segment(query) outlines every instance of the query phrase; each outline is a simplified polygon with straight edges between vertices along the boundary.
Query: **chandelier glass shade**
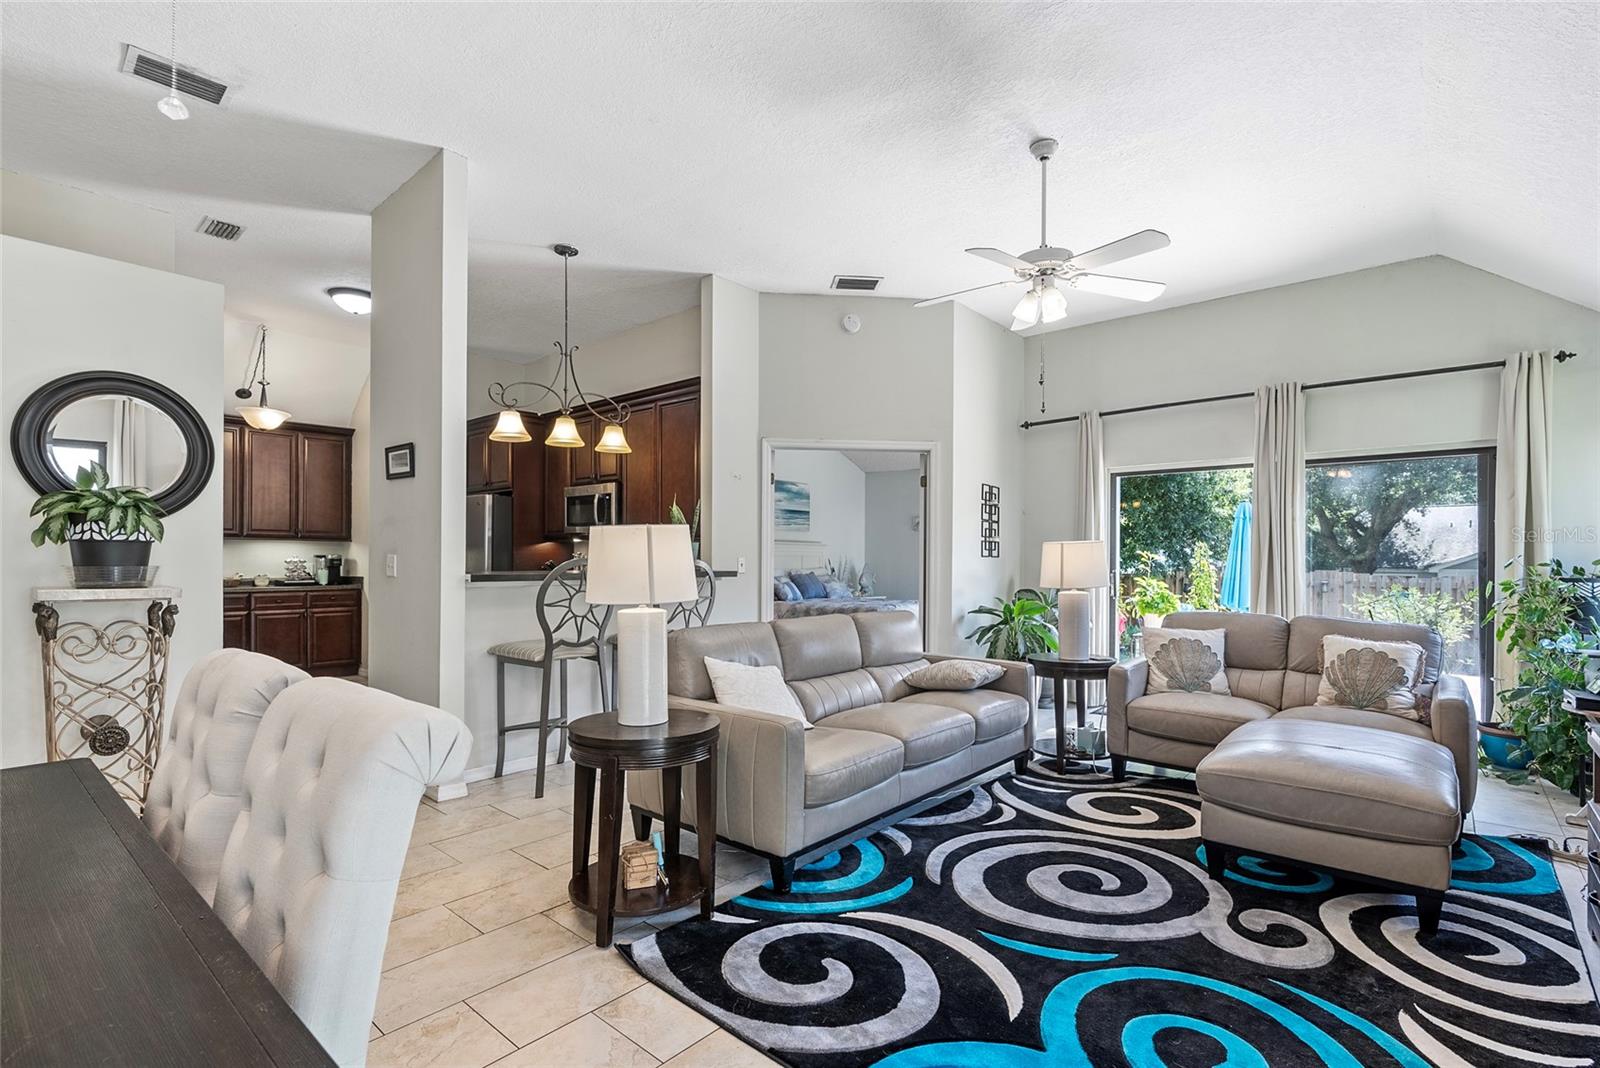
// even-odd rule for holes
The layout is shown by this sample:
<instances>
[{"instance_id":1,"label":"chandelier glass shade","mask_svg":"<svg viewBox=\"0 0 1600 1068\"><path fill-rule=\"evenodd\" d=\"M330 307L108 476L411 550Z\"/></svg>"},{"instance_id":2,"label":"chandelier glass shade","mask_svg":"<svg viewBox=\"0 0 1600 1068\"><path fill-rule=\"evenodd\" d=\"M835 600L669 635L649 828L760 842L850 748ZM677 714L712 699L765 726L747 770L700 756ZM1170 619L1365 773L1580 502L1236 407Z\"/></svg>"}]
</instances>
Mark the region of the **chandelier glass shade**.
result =
<instances>
[{"instance_id":1,"label":"chandelier glass shade","mask_svg":"<svg viewBox=\"0 0 1600 1068\"><path fill-rule=\"evenodd\" d=\"M574 414L591 416L605 427L595 448L596 452L625 454L631 452L622 427L629 417L629 407L606 395L586 393L579 384L573 359L577 349L569 344L569 308L570 290L568 263L579 251L571 245L557 244L552 249L563 258L563 339L555 345L559 358L555 376L547 383L524 381L492 384L488 389L489 398L501 411L489 438L494 441L525 442L531 439L518 410L520 403L511 391L524 387L542 391L560 407L545 442L548 447L580 448L586 445L578 429Z\"/></svg>"}]
</instances>

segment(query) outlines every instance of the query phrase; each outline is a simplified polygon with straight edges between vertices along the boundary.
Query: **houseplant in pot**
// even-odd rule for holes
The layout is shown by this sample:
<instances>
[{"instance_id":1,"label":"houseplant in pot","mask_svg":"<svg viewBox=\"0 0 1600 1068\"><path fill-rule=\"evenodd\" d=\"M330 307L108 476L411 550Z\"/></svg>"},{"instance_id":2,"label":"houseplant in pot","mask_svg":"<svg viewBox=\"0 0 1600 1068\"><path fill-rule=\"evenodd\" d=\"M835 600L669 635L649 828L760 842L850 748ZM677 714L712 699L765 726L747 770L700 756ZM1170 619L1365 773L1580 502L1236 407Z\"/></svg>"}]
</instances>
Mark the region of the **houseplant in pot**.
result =
<instances>
[{"instance_id":1,"label":"houseplant in pot","mask_svg":"<svg viewBox=\"0 0 1600 1068\"><path fill-rule=\"evenodd\" d=\"M1026 594L1034 591L1021 591L1011 599L996 598L995 606L980 606L969 613L993 619L965 637L984 646L988 658L1016 660L1058 649L1057 637L1054 629L1048 621L1051 609L1049 605Z\"/></svg>"},{"instance_id":2,"label":"houseplant in pot","mask_svg":"<svg viewBox=\"0 0 1600 1068\"><path fill-rule=\"evenodd\" d=\"M1568 575L1582 577L1588 573L1580 566L1567 571L1559 560L1528 565L1522 580L1508 579L1488 585L1486 596L1497 597L1485 621L1493 624L1496 639L1517 659L1517 675L1512 685L1496 691L1499 724L1483 731L1485 755L1496 772L1514 781L1525 781L1533 772L1570 791L1587 750L1583 722L1562 709L1564 690L1584 687L1584 651L1595 643L1581 636L1576 625L1579 588L1567 580Z\"/></svg>"},{"instance_id":3,"label":"houseplant in pot","mask_svg":"<svg viewBox=\"0 0 1600 1068\"><path fill-rule=\"evenodd\" d=\"M146 581L152 544L163 537L162 510L149 493L137 487L113 487L104 466L94 463L78 471L72 488L39 496L29 513L41 519L30 538L36 547L49 543L69 545L77 585L136 585Z\"/></svg>"}]
</instances>

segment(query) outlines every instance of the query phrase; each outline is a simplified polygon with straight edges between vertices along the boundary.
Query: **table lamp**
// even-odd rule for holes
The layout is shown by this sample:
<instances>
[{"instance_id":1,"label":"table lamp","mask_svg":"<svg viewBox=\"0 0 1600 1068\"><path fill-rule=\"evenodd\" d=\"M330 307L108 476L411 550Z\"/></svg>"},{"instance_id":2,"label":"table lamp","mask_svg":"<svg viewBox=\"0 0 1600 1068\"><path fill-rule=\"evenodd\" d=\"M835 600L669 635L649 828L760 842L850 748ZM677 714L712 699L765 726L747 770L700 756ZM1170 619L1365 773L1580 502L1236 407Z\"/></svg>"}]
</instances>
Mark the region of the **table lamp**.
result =
<instances>
[{"instance_id":1,"label":"table lamp","mask_svg":"<svg viewBox=\"0 0 1600 1068\"><path fill-rule=\"evenodd\" d=\"M1091 654L1091 596L1087 590L1107 587L1110 583L1105 541L1049 541L1043 544L1039 579L1041 587L1058 589L1059 624L1058 629L1059 656L1063 659L1076 660L1087 659Z\"/></svg>"},{"instance_id":2,"label":"table lamp","mask_svg":"<svg viewBox=\"0 0 1600 1068\"><path fill-rule=\"evenodd\" d=\"M616 685L619 723L629 726L650 726L667 722L666 641L666 611L656 606L696 600L699 595L687 524L593 526L590 531L585 599L595 605L635 605L617 612L618 663Z\"/></svg>"}]
</instances>

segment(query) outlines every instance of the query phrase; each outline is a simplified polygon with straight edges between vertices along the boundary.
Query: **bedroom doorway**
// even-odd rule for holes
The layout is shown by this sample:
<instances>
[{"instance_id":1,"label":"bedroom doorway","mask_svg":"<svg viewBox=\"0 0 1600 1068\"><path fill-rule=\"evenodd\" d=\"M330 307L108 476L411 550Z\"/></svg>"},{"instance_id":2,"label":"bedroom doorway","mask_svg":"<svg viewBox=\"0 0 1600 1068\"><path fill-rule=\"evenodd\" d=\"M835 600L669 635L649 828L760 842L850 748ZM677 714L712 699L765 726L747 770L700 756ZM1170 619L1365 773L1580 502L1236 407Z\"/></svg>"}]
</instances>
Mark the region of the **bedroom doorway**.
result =
<instances>
[{"instance_id":1,"label":"bedroom doorway","mask_svg":"<svg viewBox=\"0 0 1600 1068\"><path fill-rule=\"evenodd\" d=\"M926 443L813 441L768 441L764 450L766 490L762 521L763 573L771 592L764 600L764 619L871 611L910 610L918 616L926 639L928 610L929 482L932 446Z\"/></svg>"}]
</instances>

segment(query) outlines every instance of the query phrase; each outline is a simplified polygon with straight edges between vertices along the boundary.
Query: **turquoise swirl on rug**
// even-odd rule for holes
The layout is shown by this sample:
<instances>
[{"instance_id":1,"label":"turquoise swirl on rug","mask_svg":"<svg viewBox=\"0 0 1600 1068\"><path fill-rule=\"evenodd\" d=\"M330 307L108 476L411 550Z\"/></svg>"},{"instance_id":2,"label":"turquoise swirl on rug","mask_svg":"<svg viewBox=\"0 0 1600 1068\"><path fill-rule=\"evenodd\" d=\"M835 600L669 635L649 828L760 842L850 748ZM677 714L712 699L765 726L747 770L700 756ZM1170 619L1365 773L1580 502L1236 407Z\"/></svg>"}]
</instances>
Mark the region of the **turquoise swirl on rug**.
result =
<instances>
[{"instance_id":1,"label":"turquoise swirl on rug","mask_svg":"<svg viewBox=\"0 0 1600 1068\"><path fill-rule=\"evenodd\" d=\"M1244 855L1232 858L1224 884L1207 878L1199 835L1199 802L1185 779L1144 779L1118 784L1090 774L1058 777L1039 766L968 789L801 867L788 896L761 888L722 905L710 921L689 920L620 949L649 980L781 1062L799 1068L1079 1068L1225 1065L1240 1068L1538 1064L1580 1067L1600 1061L1600 1013L1552 862L1544 849L1502 838L1467 836L1459 843L1439 935L1420 942L1411 900L1315 869Z\"/></svg>"}]
</instances>

